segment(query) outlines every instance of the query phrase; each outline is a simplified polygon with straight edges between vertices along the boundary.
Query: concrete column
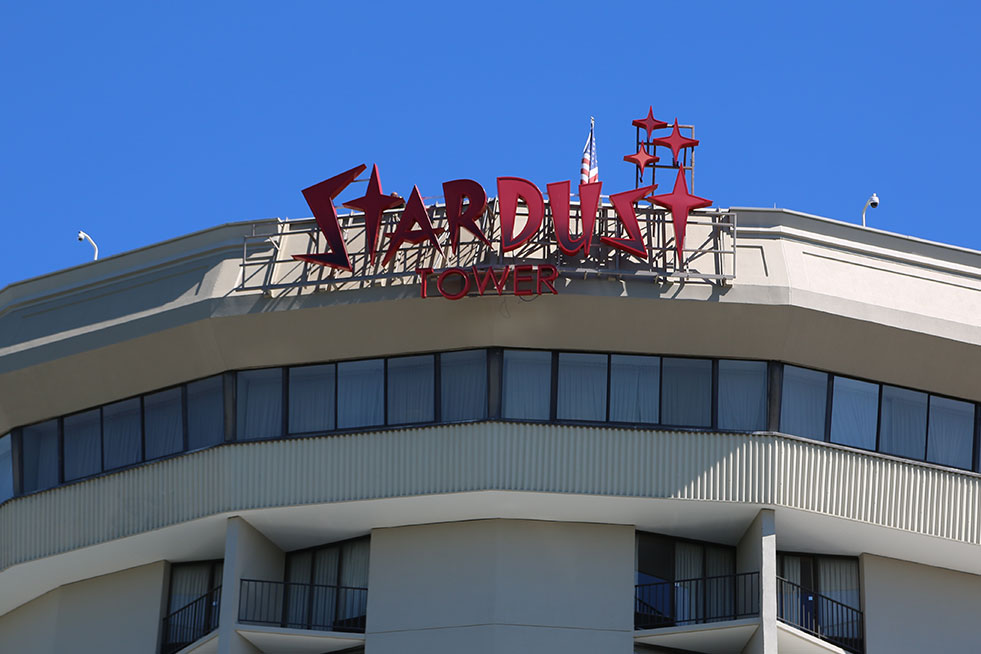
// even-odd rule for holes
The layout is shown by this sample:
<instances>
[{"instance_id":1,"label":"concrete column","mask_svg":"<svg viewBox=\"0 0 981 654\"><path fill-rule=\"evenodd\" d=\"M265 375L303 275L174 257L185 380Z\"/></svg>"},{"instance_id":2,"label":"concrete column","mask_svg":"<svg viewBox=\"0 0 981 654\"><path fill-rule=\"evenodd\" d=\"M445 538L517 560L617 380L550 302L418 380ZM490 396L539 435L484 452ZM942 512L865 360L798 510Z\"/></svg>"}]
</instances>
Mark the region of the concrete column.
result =
<instances>
[{"instance_id":1,"label":"concrete column","mask_svg":"<svg viewBox=\"0 0 981 654\"><path fill-rule=\"evenodd\" d=\"M552 652L567 654L630 654L633 650L633 624L634 530L628 526L510 520L481 520L374 530L372 535L365 649L372 654L430 654L434 652L468 652L472 654L512 654Z\"/></svg>"},{"instance_id":2,"label":"concrete column","mask_svg":"<svg viewBox=\"0 0 981 654\"><path fill-rule=\"evenodd\" d=\"M743 654L777 654L777 605L776 582L776 539L774 510L762 509L742 537L737 546L737 572L760 572L760 627L743 650Z\"/></svg>"},{"instance_id":3,"label":"concrete column","mask_svg":"<svg viewBox=\"0 0 981 654\"><path fill-rule=\"evenodd\" d=\"M222 581L222 593L218 634L218 654L253 654L259 651L235 631L238 615L240 595L240 582L242 578L275 581L284 581L285 555L279 548L241 517L235 516L227 520L224 566Z\"/></svg>"}]
</instances>

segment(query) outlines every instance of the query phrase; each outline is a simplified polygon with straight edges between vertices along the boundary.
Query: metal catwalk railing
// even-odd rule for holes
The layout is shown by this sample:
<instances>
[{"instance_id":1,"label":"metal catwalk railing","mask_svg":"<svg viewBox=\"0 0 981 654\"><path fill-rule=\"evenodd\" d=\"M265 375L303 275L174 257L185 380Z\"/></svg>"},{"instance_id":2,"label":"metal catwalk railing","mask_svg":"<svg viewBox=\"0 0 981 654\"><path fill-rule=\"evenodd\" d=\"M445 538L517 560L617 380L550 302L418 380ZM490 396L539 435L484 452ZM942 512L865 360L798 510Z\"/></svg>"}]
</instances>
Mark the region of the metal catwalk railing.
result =
<instances>
[{"instance_id":1,"label":"metal catwalk railing","mask_svg":"<svg viewBox=\"0 0 981 654\"><path fill-rule=\"evenodd\" d=\"M778 577L777 586L778 618L786 623L838 646L850 652L860 653L864 651L864 638L863 615L861 611L831 598L814 592L797 584Z\"/></svg>"},{"instance_id":2,"label":"metal catwalk railing","mask_svg":"<svg viewBox=\"0 0 981 654\"><path fill-rule=\"evenodd\" d=\"M364 633L367 601L367 588L242 579L241 584L240 604L238 617L239 622L302 629Z\"/></svg>"},{"instance_id":3,"label":"metal catwalk railing","mask_svg":"<svg viewBox=\"0 0 981 654\"><path fill-rule=\"evenodd\" d=\"M732 620L760 615L760 589L758 572L736 574L639 585L635 586L635 628L648 629Z\"/></svg>"},{"instance_id":4,"label":"metal catwalk railing","mask_svg":"<svg viewBox=\"0 0 981 654\"><path fill-rule=\"evenodd\" d=\"M162 622L162 633L161 654L174 654L217 628L218 624L221 595L221 587L219 586L166 616Z\"/></svg>"}]
</instances>

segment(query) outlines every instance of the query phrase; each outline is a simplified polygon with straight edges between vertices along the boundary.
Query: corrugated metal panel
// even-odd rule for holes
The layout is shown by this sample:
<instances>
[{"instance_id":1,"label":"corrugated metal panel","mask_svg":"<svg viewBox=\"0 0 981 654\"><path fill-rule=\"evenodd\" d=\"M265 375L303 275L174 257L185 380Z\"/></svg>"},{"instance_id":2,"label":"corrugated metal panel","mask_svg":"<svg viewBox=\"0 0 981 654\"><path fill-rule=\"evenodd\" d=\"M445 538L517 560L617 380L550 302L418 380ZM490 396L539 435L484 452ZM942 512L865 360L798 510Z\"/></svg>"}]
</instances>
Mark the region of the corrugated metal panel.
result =
<instances>
[{"instance_id":1,"label":"corrugated metal panel","mask_svg":"<svg viewBox=\"0 0 981 654\"><path fill-rule=\"evenodd\" d=\"M979 525L980 477L773 434L724 434L492 423L481 423L329 437L232 444L171 459L8 502L0 511L0 569L18 563L219 513L280 506L480 490L503 490L740 502L800 509L975 544L981 543Z\"/></svg>"}]
</instances>

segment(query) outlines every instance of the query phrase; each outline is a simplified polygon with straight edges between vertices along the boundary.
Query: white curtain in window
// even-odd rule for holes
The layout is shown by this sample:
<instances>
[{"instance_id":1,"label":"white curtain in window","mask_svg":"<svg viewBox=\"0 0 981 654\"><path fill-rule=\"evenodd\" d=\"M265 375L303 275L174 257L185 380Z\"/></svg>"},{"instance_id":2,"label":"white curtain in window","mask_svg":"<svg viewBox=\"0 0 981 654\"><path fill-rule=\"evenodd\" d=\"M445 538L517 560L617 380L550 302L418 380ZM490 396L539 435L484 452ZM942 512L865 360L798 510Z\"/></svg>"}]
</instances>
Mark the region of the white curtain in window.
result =
<instances>
[{"instance_id":1,"label":"white curtain in window","mask_svg":"<svg viewBox=\"0 0 981 654\"><path fill-rule=\"evenodd\" d=\"M930 462L969 469L972 467L974 419L974 404L935 396L930 396L930 402L928 447L927 458Z\"/></svg>"},{"instance_id":2,"label":"white curtain in window","mask_svg":"<svg viewBox=\"0 0 981 654\"><path fill-rule=\"evenodd\" d=\"M224 394L223 390L224 382L223 377L219 375L187 384L188 438L188 448L193 450L224 442Z\"/></svg>"},{"instance_id":3,"label":"white curtain in window","mask_svg":"<svg viewBox=\"0 0 981 654\"><path fill-rule=\"evenodd\" d=\"M369 539L365 538L344 543L341 547L341 574L340 585L345 588L339 595L339 602L337 615L339 620L348 620L366 615L366 591L354 589L364 589L368 587L369 552Z\"/></svg>"},{"instance_id":4,"label":"white curtain in window","mask_svg":"<svg viewBox=\"0 0 981 654\"><path fill-rule=\"evenodd\" d=\"M833 384L832 417L831 422L831 441L837 443L870 450L875 450L878 407L878 384L835 376Z\"/></svg>"},{"instance_id":5,"label":"white curtain in window","mask_svg":"<svg viewBox=\"0 0 981 654\"><path fill-rule=\"evenodd\" d=\"M64 432L64 474L66 481L98 473L102 470L102 438L99 408L68 416L64 420L63 424Z\"/></svg>"},{"instance_id":6,"label":"white curtain in window","mask_svg":"<svg viewBox=\"0 0 981 654\"><path fill-rule=\"evenodd\" d=\"M333 430L335 421L335 366L331 364L289 368L289 433L323 432Z\"/></svg>"},{"instance_id":7,"label":"white curtain in window","mask_svg":"<svg viewBox=\"0 0 981 654\"><path fill-rule=\"evenodd\" d=\"M606 421L607 371L607 356L600 354L560 353L558 365L557 418L569 420Z\"/></svg>"},{"instance_id":8,"label":"white curtain in window","mask_svg":"<svg viewBox=\"0 0 981 654\"><path fill-rule=\"evenodd\" d=\"M338 404L337 408L338 428L346 429L379 425L384 424L384 360L380 359L343 362L338 364Z\"/></svg>"},{"instance_id":9,"label":"white curtain in window","mask_svg":"<svg viewBox=\"0 0 981 654\"><path fill-rule=\"evenodd\" d=\"M693 427L711 427L712 371L712 361L707 359L685 359L664 357L662 361L662 422L667 425L673 425Z\"/></svg>"},{"instance_id":10,"label":"white curtain in window","mask_svg":"<svg viewBox=\"0 0 981 654\"><path fill-rule=\"evenodd\" d=\"M312 551L289 553L287 566L288 576L285 597L287 603L286 614L287 627L305 628L308 620L308 612L310 608L313 555Z\"/></svg>"},{"instance_id":11,"label":"white curtain in window","mask_svg":"<svg viewBox=\"0 0 981 654\"><path fill-rule=\"evenodd\" d=\"M0 438L0 503L12 497L14 492L13 485L13 472L12 463L11 436L8 434Z\"/></svg>"},{"instance_id":12,"label":"white curtain in window","mask_svg":"<svg viewBox=\"0 0 981 654\"><path fill-rule=\"evenodd\" d=\"M50 420L45 422L24 427L22 434L23 462L23 488L25 492L29 492L53 487L58 484L59 471L58 464L58 420Z\"/></svg>"},{"instance_id":13,"label":"white curtain in window","mask_svg":"<svg viewBox=\"0 0 981 654\"><path fill-rule=\"evenodd\" d=\"M237 388L236 401L237 409L236 436L237 440L247 440L280 437L283 431L282 420L282 371L278 368L246 371L237 373Z\"/></svg>"},{"instance_id":14,"label":"white curtain in window","mask_svg":"<svg viewBox=\"0 0 981 654\"><path fill-rule=\"evenodd\" d=\"M826 415L828 374L817 371L787 365L783 366L783 379L781 405L780 432L820 440L824 440Z\"/></svg>"},{"instance_id":15,"label":"white curtain in window","mask_svg":"<svg viewBox=\"0 0 981 654\"><path fill-rule=\"evenodd\" d=\"M795 624L803 624L804 614L803 600L801 587L801 568L802 562L799 556L779 555L782 572L781 577L794 586L778 583L779 616Z\"/></svg>"},{"instance_id":16,"label":"white curtain in window","mask_svg":"<svg viewBox=\"0 0 981 654\"><path fill-rule=\"evenodd\" d=\"M111 469L139 462L142 457L142 442L140 408L140 402L138 398L134 398L103 407L103 442L105 469Z\"/></svg>"},{"instance_id":17,"label":"white curtain in window","mask_svg":"<svg viewBox=\"0 0 981 654\"><path fill-rule=\"evenodd\" d=\"M330 629L333 625L337 613L338 587L338 568L340 557L340 546L331 546L315 550L313 554L312 605L312 620L313 626L323 629Z\"/></svg>"},{"instance_id":18,"label":"white curtain in window","mask_svg":"<svg viewBox=\"0 0 981 654\"><path fill-rule=\"evenodd\" d=\"M731 548L707 545L705 549L705 574L706 578L705 591L706 620L718 620L733 619L735 612L735 599L736 592L734 575L735 571L735 553Z\"/></svg>"},{"instance_id":19,"label":"white curtain in window","mask_svg":"<svg viewBox=\"0 0 981 654\"><path fill-rule=\"evenodd\" d=\"M764 430L766 426L767 404L767 366L765 362L753 361L719 360L718 399L719 403L718 422L720 429L748 431Z\"/></svg>"},{"instance_id":20,"label":"white curtain in window","mask_svg":"<svg viewBox=\"0 0 981 654\"><path fill-rule=\"evenodd\" d=\"M704 582L703 546L698 544L683 542L675 542L675 610L677 621L681 623L698 620L704 616L703 605Z\"/></svg>"},{"instance_id":21,"label":"white curtain in window","mask_svg":"<svg viewBox=\"0 0 981 654\"><path fill-rule=\"evenodd\" d=\"M550 416L551 352L508 350L503 353L503 414L505 418L535 420L548 420Z\"/></svg>"},{"instance_id":22,"label":"white curtain in window","mask_svg":"<svg viewBox=\"0 0 981 654\"><path fill-rule=\"evenodd\" d=\"M922 460L925 456L927 425L927 394L906 389L884 385L882 389L881 421L879 443L879 450L886 453Z\"/></svg>"},{"instance_id":23,"label":"white curtain in window","mask_svg":"<svg viewBox=\"0 0 981 654\"><path fill-rule=\"evenodd\" d=\"M434 358L431 354L421 356L397 357L388 360L388 424L394 425L427 422L433 421L435 404L434 395Z\"/></svg>"},{"instance_id":24,"label":"white curtain in window","mask_svg":"<svg viewBox=\"0 0 981 654\"><path fill-rule=\"evenodd\" d=\"M168 604L168 614L183 608L208 593L213 563L208 562L203 563L175 564L171 567L170 597ZM170 622L168 638L169 642L191 642L199 635L209 616L208 608L216 612L219 607L207 607L206 600L194 609L190 609L179 618ZM215 587L220 584L220 577L216 577Z\"/></svg>"},{"instance_id":25,"label":"white curtain in window","mask_svg":"<svg viewBox=\"0 0 981 654\"><path fill-rule=\"evenodd\" d=\"M610 421L638 424L657 424L659 420L660 388L660 357L625 355L612 355L610 377Z\"/></svg>"},{"instance_id":26,"label":"white curtain in window","mask_svg":"<svg viewBox=\"0 0 981 654\"><path fill-rule=\"evenodd\" d=\"M181 388L174 388L144 396L144 419L146 458L151 459L181 451L183 447L183 414L181 394Z\"/></svg>"},{"instance_id":27,"label":"white curtain in window","mask_svg":"<svg viewBox=\"0 0 981 654\"><path fill-rule=\"evenodd\" d=\"M483 419L487 416L487 355L485 350L473 350L440 354L441 376L441 421L446 422Z\"/></svg>"},{"instance_id":28,"label":"white curtain in window","mask_svg":"<svg viewBox=\"0 0 981 654\"><path fill-rule=\"evenodd\" d=\"M856 560L821 557L817 560L818 574L818 592L824 597L834 601L821 600L817 608L817 618L826 634L843 638L860 638L862 633L858 614L843 608L840 604L856 609L860 609L860 593L858 564Z\"/></svg>"}]
</instances>

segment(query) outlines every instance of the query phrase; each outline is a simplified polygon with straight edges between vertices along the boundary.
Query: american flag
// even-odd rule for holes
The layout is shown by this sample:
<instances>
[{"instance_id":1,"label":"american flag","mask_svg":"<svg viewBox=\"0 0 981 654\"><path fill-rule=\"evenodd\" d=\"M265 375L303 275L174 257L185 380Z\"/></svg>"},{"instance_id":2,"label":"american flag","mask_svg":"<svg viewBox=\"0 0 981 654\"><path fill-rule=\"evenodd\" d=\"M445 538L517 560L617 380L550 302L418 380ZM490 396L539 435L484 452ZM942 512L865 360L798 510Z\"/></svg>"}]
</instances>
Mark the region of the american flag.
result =
<instances>
[{"instance_id":1,"label":"american flag","mask_svg":"<svg viewBox=\"0 0 981 654\"><path fill-rule=\"evenodd\" d=\"M582 158L581 173L580 181L583 183L598 182L598 164L594 134L594 120L591 116L591 123L589 135L585 145Z\"/></svg>"}]
</instances>

